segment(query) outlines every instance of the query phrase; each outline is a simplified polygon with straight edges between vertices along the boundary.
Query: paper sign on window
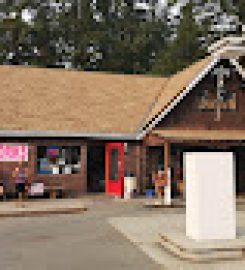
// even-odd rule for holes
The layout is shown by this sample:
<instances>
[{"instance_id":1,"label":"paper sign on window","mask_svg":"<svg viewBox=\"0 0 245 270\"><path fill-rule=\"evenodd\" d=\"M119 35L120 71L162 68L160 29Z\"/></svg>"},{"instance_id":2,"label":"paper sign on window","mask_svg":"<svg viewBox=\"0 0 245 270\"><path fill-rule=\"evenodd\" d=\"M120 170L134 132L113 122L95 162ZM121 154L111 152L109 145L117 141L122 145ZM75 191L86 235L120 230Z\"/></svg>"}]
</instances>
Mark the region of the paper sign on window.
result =
<instances>
[{"instance_id":1,"label":"paper sign on window","mask_svg":"<svg viewBox=\"0 0 245 270\"><path fill-rule=\"evenodd\" d=\"M3 161L28 161L28 145L23 145L25 144L20 145L16 144L0 144L0 162Z\"/></svg>"}]
</instances>

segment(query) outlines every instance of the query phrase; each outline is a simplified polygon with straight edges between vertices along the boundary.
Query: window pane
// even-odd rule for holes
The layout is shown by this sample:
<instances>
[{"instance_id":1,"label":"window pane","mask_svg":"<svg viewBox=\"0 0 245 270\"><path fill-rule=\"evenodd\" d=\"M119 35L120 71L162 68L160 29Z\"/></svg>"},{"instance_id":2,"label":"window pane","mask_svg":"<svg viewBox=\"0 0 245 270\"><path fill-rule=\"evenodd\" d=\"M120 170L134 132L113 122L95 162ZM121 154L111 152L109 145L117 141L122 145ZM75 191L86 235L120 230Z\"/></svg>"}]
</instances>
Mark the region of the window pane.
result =
<instances>
[{"instance_id":1,"label":"window pane","mask_svg":"<svg viewBox=\"0 0 245 270\"><path fill-rule=\"evenodd\" d=\"M119 157L119 153L118 149L112 149L111 153L110 162L110 180L118 180L118 172L119 170L118 165Z\"/></svg>"},{"instance_id":2,"label":"window pane","mask_svg":"<svg viewBox=\"0 0 245 270\"><path fill-rule=\"evenodd\" d=\"M38 146L37 166L39 175L40 174L75 174L80 173L81 169L80 154L80 146L44 146Z\"/></svg>"}]
</instances>

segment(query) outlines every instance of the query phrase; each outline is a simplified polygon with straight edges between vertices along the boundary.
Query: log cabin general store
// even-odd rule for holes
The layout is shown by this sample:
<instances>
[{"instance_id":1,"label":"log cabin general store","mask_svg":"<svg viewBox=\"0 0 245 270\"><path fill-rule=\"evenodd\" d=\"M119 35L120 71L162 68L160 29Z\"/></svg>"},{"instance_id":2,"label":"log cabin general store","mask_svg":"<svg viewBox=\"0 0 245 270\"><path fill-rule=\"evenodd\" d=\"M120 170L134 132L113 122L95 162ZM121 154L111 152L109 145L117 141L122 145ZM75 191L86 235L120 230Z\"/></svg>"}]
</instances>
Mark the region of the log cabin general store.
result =
<instances>
[{"instance_id":1,"label":"log cabin general store","mask_svg":"<svg viewBox=\"0 0 245 270\"><path fill-rule=\"evenodd\" d=\"M211 47L208 56L169 78L137 75L122 75L91 72L70 71L54 69L14 66L0 66L1 113L0 118L0 174L8 195L15 192L15 187L11 172L20 159L28 166L28 185L42 184L46 191L59 190L66 197L73 197L92 192L100 192L115 196L124 196L124 181L129 178L135 179L135 194L143 194L152 184L154 176L160 169L171 184L172 196L181 196L184 191L179 188L184 181L183 166L183 153L190 151L231 151L235 153L236 161L236 190L238 195L245 193L245 113L244 58L245 38L225 38Z\"/></svg>"}]
</instances>

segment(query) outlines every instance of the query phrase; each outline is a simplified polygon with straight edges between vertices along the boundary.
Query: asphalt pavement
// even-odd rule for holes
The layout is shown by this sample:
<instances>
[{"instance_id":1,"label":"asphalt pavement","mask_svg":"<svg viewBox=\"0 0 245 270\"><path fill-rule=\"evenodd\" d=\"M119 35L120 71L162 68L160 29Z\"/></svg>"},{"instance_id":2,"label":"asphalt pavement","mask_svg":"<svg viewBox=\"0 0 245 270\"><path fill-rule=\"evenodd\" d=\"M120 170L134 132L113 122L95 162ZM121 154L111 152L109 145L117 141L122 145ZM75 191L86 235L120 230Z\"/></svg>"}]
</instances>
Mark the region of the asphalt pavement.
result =
<instances>
[{"instance_id":1,"label":"asphalt pavement","mask_svg":"<svg viewBox=\"0 0 245 270\"><path fill-rule=\"evenodd\" d=\"M163 266L158 265L137 247L129 241L109 224L107 220L111 217L146 215L150 211L142 207L142 203L118 202L111 200L98 199L92 202L87 201L88 211L78 214L54 215L35 217L16 217L0 218L0 237L1 241L0 250L0 270L53 270L55 269L64 270L82 269L87 270L100 269L111 270L124 269L131 270L136 269L148 270L163 269Z\"/></svg>"}]
</instances>

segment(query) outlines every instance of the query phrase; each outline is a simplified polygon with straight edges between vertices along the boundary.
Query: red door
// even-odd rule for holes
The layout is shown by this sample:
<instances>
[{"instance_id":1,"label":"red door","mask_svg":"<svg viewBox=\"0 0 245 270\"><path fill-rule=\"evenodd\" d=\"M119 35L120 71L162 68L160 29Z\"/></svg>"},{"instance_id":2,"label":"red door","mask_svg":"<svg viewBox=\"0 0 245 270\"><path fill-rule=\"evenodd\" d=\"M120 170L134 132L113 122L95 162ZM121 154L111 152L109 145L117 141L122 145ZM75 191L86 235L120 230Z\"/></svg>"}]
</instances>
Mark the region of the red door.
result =
<instances>
[{"instance_id":1,"label":"red door","mask_svg":"<svg viewBox=\"0 0 245 270\"><path fill-rule=\"evenodd\" d=\"M123 197L124 187L124 144L122 143L107 143L106 146L106 193L110 195L118 196Z\"/></svg>"}]
</instances>

